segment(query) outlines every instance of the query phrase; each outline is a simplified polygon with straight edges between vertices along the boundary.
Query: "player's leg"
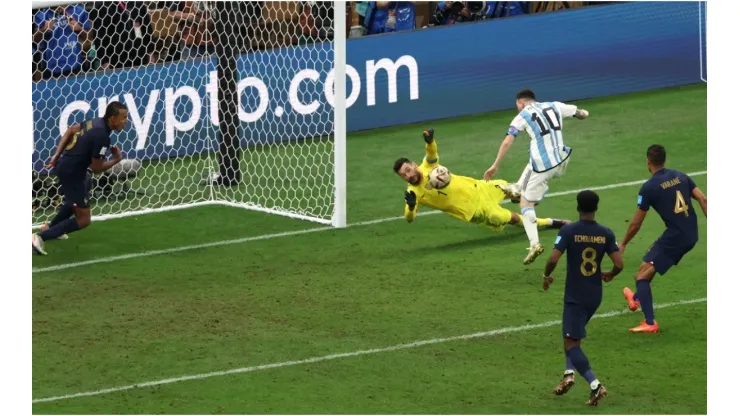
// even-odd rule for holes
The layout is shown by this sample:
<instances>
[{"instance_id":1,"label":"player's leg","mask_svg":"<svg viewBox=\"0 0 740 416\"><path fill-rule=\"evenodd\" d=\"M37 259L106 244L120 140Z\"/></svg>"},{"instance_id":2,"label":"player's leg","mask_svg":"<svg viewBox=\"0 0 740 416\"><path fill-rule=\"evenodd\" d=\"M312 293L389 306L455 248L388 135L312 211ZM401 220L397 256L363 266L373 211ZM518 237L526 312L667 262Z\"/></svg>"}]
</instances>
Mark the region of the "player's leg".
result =
<instances>
[{"instance_id":1,"label":"player's leg","mask_svg":"<svg viewBox=\"0 0 740 416\"><path fill-rule=\"evenodd\" d=\"M532 168L532 164L528 162L527 163L527 164L522 171L522 173L517 182L516 180L516 186L519 190L520 192L524 189L524 185L528 182L529 178L533 171Z\"/></svg>"},{"instance_id":2,"label":"player's leg","mask_svg":"<svg viewBox=\"0 0 740 416\"><path fill-rule=\"evenodd\" d=\"M537 226L540 228L548 227L549 228L559 229L571 222L568 220L548 218L537 218ZM524 227L523 222L521 215L520 215L515 212L511 211L511 220L508 224L523 228Z\"/></svg>"},{"instance_id":3,"label":"player's leg","mask_svg":"<svg viewBox=\"0 0 740 416\"><path fill-rule=\"evenodd\" d=\"M567 393L572 388L575 383L575 370L576 368L571 359L568 352L568 338L564 338L565 343L564 347L565 361L565 370L560 381L556 386L552 392L556 395L563 395ZM564 317L563 322L563 326L565 329L566 322Z\"/></svg>"},{"instance_id":4,"label":"player's leg","mask_svg":"<svg viewBox=\"0 0 740 416\"><path fill-rule=\"evenodd\" d=\"M63 184L60 187L60 191L63 196L63 203L58 207L57 212L55 216L50 223L44 224L40 227L41 232L46 231L50 228L55 226L58 224L74 215L74 204L71 199L66 197ZM60 239L66 239L68 235L64 234L58 237ZM60 178L60 182L62 181Z\"/></svg>"},{"instance_id":5,"label":"player's leg","mask_svg":"<svg viewBox=\"0 0 740 416\"><path fill-rule=\"evenodd\" d=\"M522 197L520 203L521 212L523 219L523 224L530 242L529 252L523 261L524 264L531 264L538 256L544 252L544 247L540 244L537 226L537 218L535 210L535 204L539 202L544 196L547 191L547 182L553 171L541 173L530 171L525 179L524 185L522 189Z\"/></svg>"},{"instance_id":6,"label":"player's leg","mask_svg":"<svg viewBox=\"0 0 740 416\"><path fill-rule=\"evenodd\" d=\"M507 224L519 227L523 227L523 221L522 216L499 205L494 200L485 202L484 208L478 210L478 213L474 216L477 218L484 217L485 224L490 227L495 231L502 231L504 226ZM569 221L561 220L546 218L544 219L536 218L537 226L542 227L560 228Z\"/></svg>"},{"instance_id":7,"label":"player's leg","mask_svg":"<svg viewBox=\"0 0 740 416\"><path fill-rule=\"evenodd\" d=\"M676 245L667 244L659 239L650 248L644 257L639 269L635 277L636 285L636 293L630 293L629 287L623 290L625 297L628 301L631 310L636 310L635 305L640 306L646 319L639 325L630 329L630 332L639 332L654 333L659 332L659 326L654 317L654 313L651 283L656 273L663 275L673 266L679 263L682 257L693 248L693 244L689 245L684 245L680 244Z\"/></svg>"},{"instance_id":8,"label":"player's leg","mask_svg":"<svg viewBox=\"0 0 740 416\"><path fill-rule=\"evenodd\" d=\"M46 254L42 243L51 239L55 239L64 234L69 234L87 227L91 221L91 212L89 206L89 194L83 178L72 178L73 180L65 178L62 184L64 191L65 204L70 203L74 204L74 217L63 220L57 224L37 234L33 234L33 240L32 245L35 251L40 254Z\"/></svg>"},{"instance_id":9,"label":"player's leg","mask_svg":"<svg viewBox=\"0 0 740 416\"><path fill-rule=\"evenodd\" d=\"M566 353L566 365L572 366L589 384L591 392L587 404L596 406L601 399L607 395L606 389L600 382L592 370L588 359L581 347L581 340L586 337L586 326L595 311L576 304L569 303L565 303L563 315L563 327L564 345ZM567 373L567 367L563 379L558 387L568 383ZM558 394L557 387L555 393Z\"/></svg>"},{"instance_id":10,"label":"player's leg","mask_svg":"<svg viewBox=\"0 0 740 416\"><path fill-rule=\"evenodd\" d=\"M657 270L654 264L647 262L643 262L640 267L635 277L636 285L636 292L632 296L632 301L638 304L642 309L645 319L641 324L630 329L630 332L658 333L659 329L658 323L654 318L654 314L651 284L652 280L655 275ZM629 293L625 293L626 297Z\"/></svg>"},{"instance_id":11,"label":"player's leg","mask_svg":"<svg viewBox=\"0 0 740 416\"><path fill-rule=\"evenodd\" d=\"M512 202L517 203L520 201L521 193L521 188L515 183L509 183L503 180L493 180L489 183L494 186L496 190L501 192L501 198L499 202L503 201L503 199L510 199Z\"/></svg>"},{"instance_id":12,"label":"player's leg","mask_svg":"<svg viewBox=\"0 0 740 416\"><path fill-rule=\"evenodd\" d=\"M520 215L501 206L500 203L507 197L506 192L501 188L508 183L503 180L492 180L485 184L480 197L479 206L471 222L475 223L479 223L483 222L496 231L501 231L504 225L508 224L523 227L523 221ZM537 226L542 227L560 228L569 222L564 220L545 218L536 218Z\"/></svg>"}]
</instances>

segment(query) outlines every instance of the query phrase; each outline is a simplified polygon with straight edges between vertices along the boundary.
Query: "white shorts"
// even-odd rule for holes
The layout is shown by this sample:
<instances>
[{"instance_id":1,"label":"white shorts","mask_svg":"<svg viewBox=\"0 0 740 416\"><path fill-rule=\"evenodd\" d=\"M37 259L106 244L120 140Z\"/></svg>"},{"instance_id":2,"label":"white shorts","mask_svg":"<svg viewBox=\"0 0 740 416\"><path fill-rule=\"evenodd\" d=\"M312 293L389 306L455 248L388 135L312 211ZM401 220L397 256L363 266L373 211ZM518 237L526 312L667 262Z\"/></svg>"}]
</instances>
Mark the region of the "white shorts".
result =
<instances>
[{"instance_id":1,"label":"white shorts","mask_svg":"<svg viewBox=\"0 0 740 416\"><path fill-rule=\"evenodd\" d=\"M569 157L555 168L540 173L534 172L530 163L528 163L517 183L521 190L521 194L523 199L529 202L538 203L543 199L549 188L548 183L550 179L562 176L566 170L570 159Z\"/></svg>"}]
</instances>

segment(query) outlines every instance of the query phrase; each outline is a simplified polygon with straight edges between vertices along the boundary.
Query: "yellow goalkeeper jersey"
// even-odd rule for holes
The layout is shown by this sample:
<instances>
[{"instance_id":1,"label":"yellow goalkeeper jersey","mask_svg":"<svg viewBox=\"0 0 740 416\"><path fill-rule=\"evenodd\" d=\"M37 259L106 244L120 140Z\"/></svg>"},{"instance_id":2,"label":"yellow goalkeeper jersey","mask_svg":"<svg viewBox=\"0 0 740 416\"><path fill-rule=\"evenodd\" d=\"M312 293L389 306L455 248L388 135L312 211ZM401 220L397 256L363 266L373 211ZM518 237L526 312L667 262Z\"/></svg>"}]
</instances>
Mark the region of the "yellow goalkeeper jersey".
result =
<instances>
[{"instance_id":1,"label":"yellow goalkeeper jersey","mask_svg":"<svg viewBox=\"0 0 740 416\"><path fill-rule=\"evenodd\" d=\"M418 169L422 174L422 181L416 185L409 184L406 191L413 191L416 195L417 205L413 211L409 210L408 205L405 206L405 216L408 221L412 221L418 209L419 204L440 210L450 215L469 222L479 208L480 193L484 185L484 181L465 176L450 174L450 182L444 189L435 189L430 185L428 176L430 171L439 164L436 141L426 145L426 156Z\"/></svg>"}]
</instances>

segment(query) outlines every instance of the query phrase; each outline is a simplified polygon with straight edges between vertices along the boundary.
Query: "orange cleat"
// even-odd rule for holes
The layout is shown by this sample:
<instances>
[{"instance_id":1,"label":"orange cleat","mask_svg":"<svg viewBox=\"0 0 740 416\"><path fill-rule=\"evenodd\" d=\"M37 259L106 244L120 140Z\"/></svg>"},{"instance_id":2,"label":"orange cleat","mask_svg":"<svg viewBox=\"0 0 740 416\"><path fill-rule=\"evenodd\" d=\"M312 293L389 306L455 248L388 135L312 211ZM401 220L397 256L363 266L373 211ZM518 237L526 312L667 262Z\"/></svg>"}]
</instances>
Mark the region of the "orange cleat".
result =
<instances>
[{"instance_id":1,"label":"orange cleat","mask_svg":"<svg viewBox=\"0 0 740 416\"><path fill-rule=\"evenodd\" d=\"M628 308L632 311L636 311L640 306L640 302L635 300L634 297L634 292L626 286L623 290L623 294L624 298L628 301Z\"/></svg>"},{"instance_id":2,"label":"orange cleat","mask_svg":"<svg viewBox=\"0 0 740 416\"><path fill-rule=\"evenodd\" d=\"M629 329L630 332L637 333L658 333L659 331L659 326L656 320L653 325L648 325L645 320L643 320L640 325L637 326Z\"/></svg>"}]
</instances>

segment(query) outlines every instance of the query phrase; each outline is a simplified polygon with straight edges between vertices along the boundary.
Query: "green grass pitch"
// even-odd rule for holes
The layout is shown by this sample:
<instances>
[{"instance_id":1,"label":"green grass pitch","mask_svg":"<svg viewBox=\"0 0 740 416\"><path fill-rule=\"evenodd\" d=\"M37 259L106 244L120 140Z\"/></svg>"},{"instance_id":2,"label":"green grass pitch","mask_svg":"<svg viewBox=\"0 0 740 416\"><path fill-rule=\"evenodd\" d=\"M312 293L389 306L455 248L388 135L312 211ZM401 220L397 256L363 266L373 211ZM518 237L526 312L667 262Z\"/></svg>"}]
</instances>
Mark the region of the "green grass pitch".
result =
<instances>
[{"instance_id":1,"label":"green grass pitch","mask_svg":"<svg viewBox=\"0 0 740 416\"><path fill-rule=\"evenodd\" d=\"M624 313L592 320L583 346L597 375L611 393L597 409L586 407L587 383L581 379L566 397L552 395L564 367L560 320L565 262L556 271L556 284L546 293L540 287L546 254L529 267L521 264L528 242L522 229L510 227L500 234L441 215L420 216L413 224L395 220L158 255L129 258L54 271L38 271L52 266L132 253L317 228L317 224L227 207L206 207L100 222L66 240L47 243L48 257L33 257L33 398L40 399L189 375L305 359L506 328L502 333L359 355L34 404L33 413L277 413L570 414L574 413L699 414L707 412L706 249L706 219L700 214L701 243L675 268L653 283L656 304L696 301L655 310L663 333L645 336L626 333L643 315ZM592 114L588 121L566 120L564 136L574 151L567 175L550 183L552 193L647 179L644 153L648 145L659 142L668 148L668 166L688 172L707 171L706 86L700 85L578 102ZM400 155L420 160L424 153L421 129L434 126L442 163L455 173L480 177L493 160L514 110L351 134L348 140L348 219L353 224L402 215L405 185L390 169ZM606 286L600 312L625 311L621 287L629 285L645 250L664 228L661 220L651 211L642 230L626 252L624 273ZM637 184L603 189L597 219L621 237L636 207ZM538 216L576 218L574 194L547 198L537 209ZM526 162L527 143L516 142L499 175L514 182ZM541 241L550 244L557 232L541 231ZM706 190L706 175L695 175L695 182Z\"/></svg>"}]
</instances>

